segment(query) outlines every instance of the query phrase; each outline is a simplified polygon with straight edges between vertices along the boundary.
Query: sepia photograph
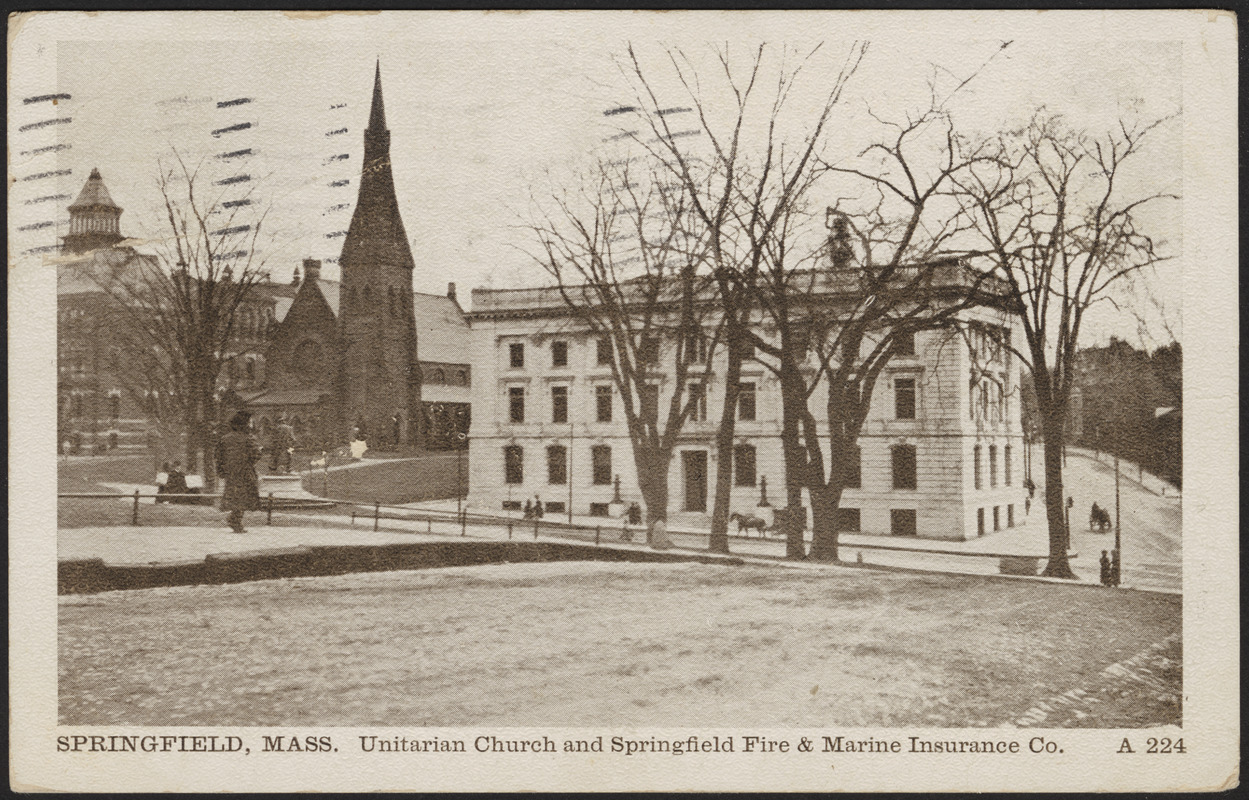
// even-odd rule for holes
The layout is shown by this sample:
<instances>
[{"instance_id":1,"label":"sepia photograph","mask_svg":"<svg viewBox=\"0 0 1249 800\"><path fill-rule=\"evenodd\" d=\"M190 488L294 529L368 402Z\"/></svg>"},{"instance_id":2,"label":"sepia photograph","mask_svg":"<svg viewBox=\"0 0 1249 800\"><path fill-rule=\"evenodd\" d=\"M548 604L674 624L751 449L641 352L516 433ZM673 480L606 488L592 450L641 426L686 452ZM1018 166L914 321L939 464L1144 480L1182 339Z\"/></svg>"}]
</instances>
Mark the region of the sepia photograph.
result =
<instances>
[{"instance_id":1,"label":"sepia photograph","mask_svg":"<svg viewBox=\"0 0 1249 800\"><path fill-rule=\"evenodd\" d=\"M1201 12L1051 12L1056 16L960 12L368 12L60 12L10 16L9 201L10 385L13 530L10 634L26 642L15 655L12 788L29 790L576 789L1212 789L1238 783L1236 425L1235 16ZM377 785L349 781L365 765Z\"/></svg>"}]
</instances>

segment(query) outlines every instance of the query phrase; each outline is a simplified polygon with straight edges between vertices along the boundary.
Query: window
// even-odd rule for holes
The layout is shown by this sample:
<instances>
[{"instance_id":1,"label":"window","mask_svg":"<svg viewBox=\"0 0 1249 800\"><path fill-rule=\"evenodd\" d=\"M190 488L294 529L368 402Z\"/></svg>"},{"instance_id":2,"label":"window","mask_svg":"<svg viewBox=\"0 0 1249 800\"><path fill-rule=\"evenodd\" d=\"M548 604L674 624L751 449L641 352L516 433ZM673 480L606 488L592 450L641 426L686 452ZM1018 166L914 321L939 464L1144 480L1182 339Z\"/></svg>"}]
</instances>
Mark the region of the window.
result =
<instances>
[{"instance_id":1,"label":"window","mask_svg":"<svg viewBox=\"0 0 1249 800\"><path fill-rule=\"evenodd\" d=\"M862 482L862 471L861 466L862 454L861 447L856 445L849 448L846 457L848 461L844 488L852 488L856 489L861 488Z\"/></svg>"},{"instance_id":2,"label":"window","mask_svg":"<svg viewBox=\"0 0 1249 800\"><path fill-rule=\"evenodd\" d=\"M982 537L985 533L985 508L977 508L977 535Z\"/></svg>"},{"instance_id":3,"label":"window","mask_svg":"<svg viewBox=\"0 0 1249 800\"><path fill-rule=\"evenodd\" d=\"M565 503L561 501L548 501L544 503L546 513L547 512L552 513L562 513L566 511Z\"/></svg>"},{"instance_id":4,"label":"window","mask_svg":"<svg viewBox=\"0 0 1249 800\"><path fill-rule=\"evenodd\" d=\"M687 334L685 341L685 351L684 356L687 363L705 363L707 356L707 341L701 331Z\"/></svg>"},{"instance_id":5,"label":"window","mask_svg":"<svg viewBox=\"0 0 1249 800\"><path fill-rule=\"evenodd\" d=\"M1004 485L1010 486L1012 479L1012 449L1010 444L1004 446L1003 457L1003 469Z\"/></svg>"},{"instance_id":6,"label":"window","mask_svg":"<svg viewBox=\"0 0 1249 800\"><path fill-rule=\"evenodd\" d=\"M1010 528L1014 527L1014 504L1009 504L1007 507L1007 527Z\"/></svg>"},{"instance_id":7,"label":"window","mask_svg":"<svg viewBox=\"0 0 1249 800\"><path fill-rule=\"evenodd\" d=\"M566 367L568 363L568 343L565 341L554 341L551 346L552 362L552 367Z\"/></svg>"},{"instance_id":8,"label":"window","mask_svg":"<svg viewBox=\"0 0 1249 800\"><path fill-rule=\"evenodd\" d=\"M521 501L513 500L504 500L502 503L502 509L505 511L522 511L522 506Z\"/></svg>"},{"instance_id":9,"label":"window","mask_svg":"<svg viewBox=\"0 0 1249 800\"><path fill-rule=\"evenodd\" d=\"M609 504L601 502L592 502L589 504L590 514L591 517L609 517Z\"/></svg>"},{"instance_id":10,"label":"window","mask_svg":"<svg viewBox=\"0 0 1249 800\"><path fill-rule=\"evenodd\" d=\"M568 423L568 386L551 386L552 416L552 423Z\"/></svg>"},{"instance_id":11,"label":"window","mask_svg":"<svg viewBox=\"0 0 1249 800\"><path fill-rule=\"evenodd\" d=\"M993 522L993 530L996 531L1000 530L1000 506L994 506L992 510Z\"/></svg>"},{"instance_id":12,"label":"window","mask_svg":"<svg viewBox=\"0 0 1249 800\"><path fill-rule=\"evenodd\" d=\"M658 413L659 389L657 384L646 384L639 387L640 412L642 421L658 421Z\"/></svg>"},{"instance_id":13,"label":"window","mask_svg":"<svg viewBox=\"0 0 1249 800\"><path fill-rule=\"evenodd\" d=\"M895 355L904 356L915 356L915 333L912 331L905 331L895 334L895 347L894 351Z\"/></svg>"},{"instance_id":14,"label":"window","mask_svg":"<svg viewBox=\"0 0 1249 800\"><path fill-rule=\"evenodd\" d=\"M917 484L916 449L913 445L897 445L892 448L892 484L894 489L916 489Z\"/></svg>"},{"instance_id":15,"label":"window","mask_svg":"<svg viewBox=\"0 0 1249 800\"><path fill-rule=\"evenodd\" d=\"M895 419L915 419L916 413L916 401L915 380L911 378L899 378L894 381L895 395Z\"/></svg>"},{"instance_id":16,"label":"window","mask_svg":"<svg viewBox=\"0 0 1249 800\"><path fill-rule=\"evenodd\" d=\"M595 387L596 411L596 418L598 422L612 422L613 397L612 387L608 385L600 385Z\"/></svg>"},{"instance_id":17,"label":"window","mask_svg":"<svg viewBox=\"0 0 1249 800\"><path fill-rule=\"evenodd\" d=\"M989 445L989 483L990 487L996 487L997 483L997 445Z\"/></svg>"},{"instance_id":18,"label":"window","mask_svg":"<svg viewBox=\"0 0 1249 800\"><path fill-rule=\"evenodd\" d=\"M689 420L693 422L706 422L707 414L706 388L704 384L698 383L692 383L688 385L690 412Z\"/></svg>"},{"instance_id":19,"label":"window","mask_svg":"<svg viewBox=\"0 0 1249 800\"><path fill-rule=\"evenodd\" d=\"M612 448L608 445L592 445L591 450L592 478L593 485L612 485Z\"/></svg>"},{"instance_id":20,"label":"window","mask_svg":"<svg viewBox=\"0 0 1249 800\"><path fill-rule=\"evenodd\" d=\"M596 363L600 366L611 365L613 362L613 357L612 344L610 339L606 337L600 337L596 343Z\"/></svg>"},{"instance_id":21,"label":"window","mask_svg":"<svg viewBox=\"0 0 1249 800\"><path fill-rule=\"evenodd\" d=\"M646 336L641 339L638 346L638 360L640 364L647 365L654 365L658 363L660 350L660 342L658 337L650 336Z\"/></svg>"},{"instance_id":22,"label":"window","mask_svg":"<svg viewBox=\"0 0 1249 800\"><path fill-rule=\"evenodd\" d=\"M980 445L976 445L973 450L973 459L974 489L982 489L982 461L981 457L982 449Z\"/></svg>"},{"instance_id":23,"label":"window","mask_svg":"<svg viewBox=\"0 0 1249 800\"><path fill-rule=\"evenodd\" d=\"M754 421L756 418L756 385L753 383L739 383L738 410L738 419L741 421Z\"/></svg>"},{"instance_id":24,"label":"window","mask_svg":"<svg viewBox=\"0 0 1249 800\"><path fill-rule=\"evenodd\" d=\"M890 511L891 523L891 535L898 536L908 536L913 537L917 536L917 512L913 509L893 509Z\"/></svg>"},{"instance_id":25,"label":"window","mask_svg":"<svg viewBox=\"0 0 1249 800\"><path fill-rule=\"evenodd\" d=\"M734 449L734 477L736 486L756 486L756 448L752 445L737 445Z\"/></svg>"},{"instance_id":26,"label":"window","mask_svg":"<svg viewBox=\"0 0 1249 800\"><path fill-rule=\"evenodd\" d=\"M511 485L523 484L523 448L518 445L509 445L504 447L504 461L505 483Z\"/></svg>"},{"instance_id":27,"label":"window","mask_svg":"<svg viewBox=\"0 0 1249 800\"><path fill-rule=\"evenodd\" d=\"M509 345L509 362L511 368L524 368L524 347L523 343L513 343Z\"/></svg>"},{"instance_id":28,"label":"window","mask_svg":"<svg viewBox=\"0 0 1249 800\"><path fill-rule=\"evenodd\" d=\"M525 418L525 391L523 387L509 387L509 414L511 423L523 423Z\"/></svg>"},{"instance_id":29,"label":"window","mask_svg":"<svg viewBox=\"0 0 1249 800\"><path fill-rule=\"evenodd\" d=\"M547 446L547 462L548 484L561 485L567 483L567 449L561 445Z\"/></svg>"},{"instance_id":30,"label":"window","mask_svg":"<svg viewBox=\"0 0 1249 800\"><path fill-rule=\"evenodd\" d=\"M843 532L861 532L861 511L857 508L846 508L842 507L837 510L837 530Z\"/></svg>"}]
</instances>

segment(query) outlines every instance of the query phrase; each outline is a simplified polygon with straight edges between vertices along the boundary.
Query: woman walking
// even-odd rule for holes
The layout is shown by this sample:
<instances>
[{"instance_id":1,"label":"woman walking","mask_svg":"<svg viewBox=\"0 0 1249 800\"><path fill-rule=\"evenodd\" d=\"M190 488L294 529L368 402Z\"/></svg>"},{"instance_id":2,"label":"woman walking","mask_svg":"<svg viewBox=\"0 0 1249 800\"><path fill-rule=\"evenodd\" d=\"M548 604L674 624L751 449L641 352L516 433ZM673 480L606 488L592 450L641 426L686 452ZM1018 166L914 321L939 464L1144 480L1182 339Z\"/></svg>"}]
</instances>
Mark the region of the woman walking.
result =
<instances>
[{"instance_id":1,"label":"woman walking","mask_svg":"<svg viewBox=\"0 0 1249 800\"><path fill-rule=\"evenodd\" d=\"M261 456L261 451L250 432L251 415L241 410L230 419L229 430L219 441L216 456L217 475L225 482L221 503L221 509L228 512L227 522L235 533L245 533L242 522L244 512L248 510L258 510L261 506L255 465Z\"/></svg>"}]
</instances>

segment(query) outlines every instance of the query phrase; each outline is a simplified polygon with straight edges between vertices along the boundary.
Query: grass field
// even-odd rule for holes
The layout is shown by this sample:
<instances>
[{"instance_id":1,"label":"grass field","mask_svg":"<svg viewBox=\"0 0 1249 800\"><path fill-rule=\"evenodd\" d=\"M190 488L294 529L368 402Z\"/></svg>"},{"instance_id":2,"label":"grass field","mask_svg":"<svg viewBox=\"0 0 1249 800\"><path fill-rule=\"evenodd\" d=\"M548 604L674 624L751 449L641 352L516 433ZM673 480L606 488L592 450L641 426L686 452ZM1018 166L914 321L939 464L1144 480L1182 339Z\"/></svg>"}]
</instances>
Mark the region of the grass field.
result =
<instances>
[{"instance_id":1,"label":"grass field","mask_svg":"<svg viewBox=\"0 0 1249 800\"><path fill-rule=\"evenodd\" d=\"M1031 582L844 569L813 572L753 566L568 562L487 566L121 592L59 599L60 721L64 725L711 726L996 726L1012 724L1034 707L1074 688L1087 691L1086 709L1052 721L1061 725L1145 726L1180 722L1178 663L1154 676L1154 686L1108 678L1105 670L1171 636L1170 656L1179 661L1180 597Z\"/></svg>"}]
</instances>

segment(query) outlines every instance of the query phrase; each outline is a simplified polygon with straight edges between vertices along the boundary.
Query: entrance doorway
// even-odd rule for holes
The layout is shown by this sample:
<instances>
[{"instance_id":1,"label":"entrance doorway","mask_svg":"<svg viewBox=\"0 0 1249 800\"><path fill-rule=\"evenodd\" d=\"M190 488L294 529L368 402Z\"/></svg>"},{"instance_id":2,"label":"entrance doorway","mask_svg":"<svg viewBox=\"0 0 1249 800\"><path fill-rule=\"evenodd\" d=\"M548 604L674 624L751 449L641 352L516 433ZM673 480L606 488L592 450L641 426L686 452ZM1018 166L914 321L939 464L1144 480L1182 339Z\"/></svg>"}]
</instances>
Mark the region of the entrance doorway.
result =
<instances>
[{"instance_id":1,"label":"entrance doorway","mask_svg":"<svg viewBox=\"0 0 1249 800\"><path fill-rule=\"evenodd\" d=\"M708 455L706 450L682 451L684 486L684 511L691 512L705 512L707 508L707 498L708 484L707 477Z\"/></svg>"}]
</instances>

